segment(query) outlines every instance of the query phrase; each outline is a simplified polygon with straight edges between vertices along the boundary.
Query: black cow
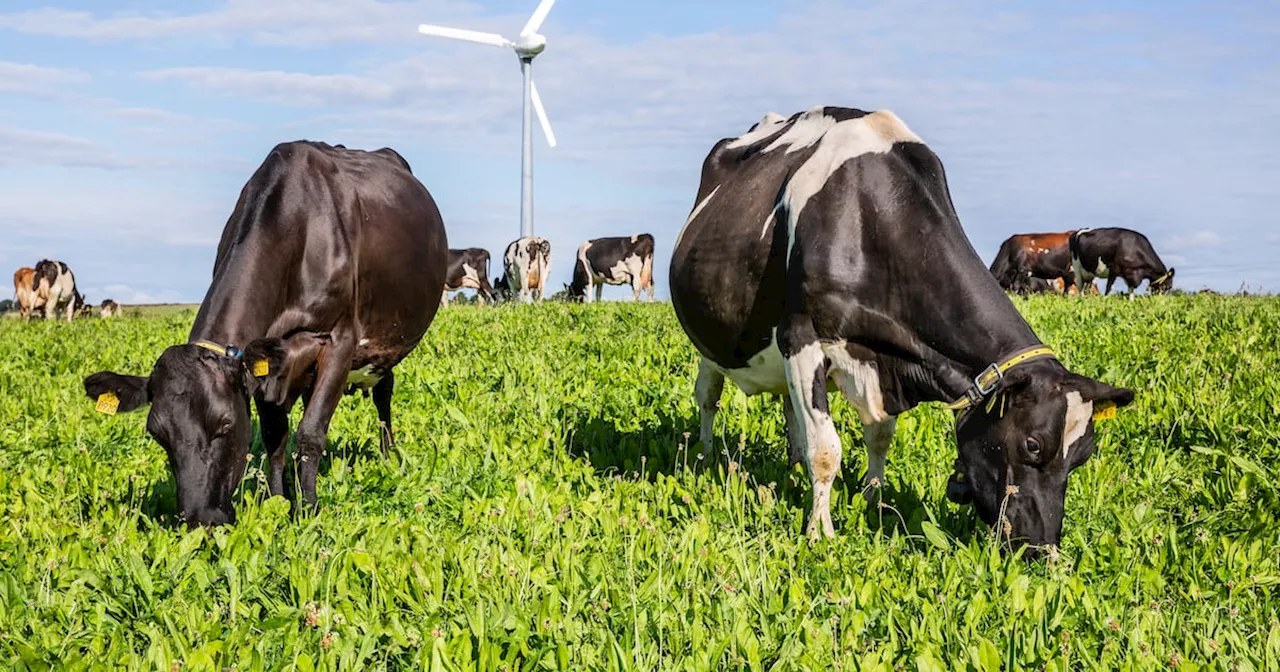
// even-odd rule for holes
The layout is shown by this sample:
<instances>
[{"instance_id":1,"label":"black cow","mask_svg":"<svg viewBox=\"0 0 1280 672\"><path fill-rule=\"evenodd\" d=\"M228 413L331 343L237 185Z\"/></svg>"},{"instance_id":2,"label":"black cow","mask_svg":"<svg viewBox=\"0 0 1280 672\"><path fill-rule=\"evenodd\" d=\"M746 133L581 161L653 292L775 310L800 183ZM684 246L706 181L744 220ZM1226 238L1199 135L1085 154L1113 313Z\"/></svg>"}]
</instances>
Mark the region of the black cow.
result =
<instances>
[{"instance_id":1,"label":"black cow","mask_svg":"<svg viewBox=\"0 0 1280 672\"><path fill-rule=\"evenodd\" d=\"M189 524L217 524L234 521L233 495L245 469L252 430L249 399L256 400L264 446L269 457L270 493L283 495L289 411L300 396L306 408L296 432L301 495L309 509L316 503L316 478L331 418L344 390L370 387L381 425L383 454L392 442L390 405L394 382L393 367L415 348L437 312L444 284L448 245L437 204L400 155L388 148L367 152L302 141L277 145L246 184L225 227L215 260L212 283L198 312L187 343L171 346L160 356L148 378L99 372L84 379L85 391L104 412L129 411L151 403L146 429L166 450L176 482L179 506Z\"/></svg>"},{"instance_id":2,"label":"black cow","mask_svg":"<svg viewBox=\"0 0 1280 672\"><path fill-rule=\"evenodd\" d=\"M1154 294L1162 294L1172 290L1175 269L1166 267L1145 235L1125 228L1110 227L1104 228L1079 230L1071 236L1070 247L1074 272L1077 284L1092 282L1095 277L1107 278L1104 295L1109 295L1116 278L1123 278L1127 285L1129 299L1144 280L1148 280L1148 290Z\"/></svg>"},{"instance_id":3,"label":"black cow","mask_svg":"<svg viewBox=\"0 0 1280 672\"><path fill-rule=\"evenodd\" d=\"M490 259L489 251L480 248L467 248L465 249L450 249L444 292L442 296L442 306L448 306L448 292L467 288L476 289L479 301L483 304L486 300L495 301L494 292L488 278L488 270Z\"/></svg>"},{"instance_id":4,"label":"black cow","mask_svg":"<svg viewBox=\"0 0 1280 672\"><path fill-rule=\"evenodd\" d=\"M809 535L834 535L829 505L833 480L841 468L841 442L828 407L828 390L838 388L855 407L865 427L869 465L863 481L874 492L880 484L897 416L923 402L942 401L956 409L958 457L947 495L957 503L975 503L981 519L1022 544L1056 544L1060 538L1068 474L1092 455L1094 409L1128 404L1135 394L1070 372L1045 347L975 253L954 210L941 160L892 112L819 107L786 119L772 113L741 137L721 140L705 159L696 203L675 246L669 275L674 312L702 357L696 387L704 449L712 449L714 418L726 375L747 394L770 393L783 396L793 459L805 462L814 489Z\"/></svg>"},{"instance_id":5,"label":"black cow","mask_svg":"<svg viewBox=\"0 0 1280 672\"><path fill-rule=\"evenodd\" d=\"M606 237L586 241L579 247L573 273L572 284L564 285L571 300L600 301L604 284L618 285L630 282L633 292L633 300L639 302L640 292L647 289L649 302L653 302L654 294L652 275L654 240L652 234L642 233L628 237Z\"/></svg>"}]
</instances>

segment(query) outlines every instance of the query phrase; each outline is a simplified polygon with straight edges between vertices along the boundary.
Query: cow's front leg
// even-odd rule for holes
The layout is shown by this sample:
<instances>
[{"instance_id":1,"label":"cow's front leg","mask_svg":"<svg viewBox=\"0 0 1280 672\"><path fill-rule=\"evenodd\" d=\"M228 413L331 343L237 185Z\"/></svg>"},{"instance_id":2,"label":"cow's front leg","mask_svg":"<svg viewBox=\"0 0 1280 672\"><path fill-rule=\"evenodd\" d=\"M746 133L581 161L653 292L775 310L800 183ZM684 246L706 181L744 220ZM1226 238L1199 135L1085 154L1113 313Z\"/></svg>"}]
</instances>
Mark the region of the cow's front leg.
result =
<instances>
[{"instance_id":1,"label":"cow's front leg","mask_svg":"<svg viewBox=\"0 0 1280 672\"><path fill-rule=\"evenodd\" d=\"M318 359L314 385L310 399L297 430L298 469L301 492L305 508L314 509L317 501L316 480L320 461L326 447L328 427L344 390L350 372L351 358L354 351L354 342L351 336L334 334L330 345L324 348Z\"/></svg>"},{"instance_id":2,"label":"cow's front leg","mask_svg":"<svg viewBox=\"0 0 1280 672\"><path fill-rule=\"evenodd\" d=\"M381 453L384 458L388 456L390 447L394 445L394 435L392 430L391 411L391 404L394 388L394 373L391 369L386 374L373 388L372 395L379 421Z\"/></svg>"},{"instance_id":3,"label":"cow's front leg","mask_svg":"<svg viewBox=\"0 0 1280 672\"><path fill-rule=\"evenodd\" d=\"M870 505L879 505L881 490L884 484L886 459L896 427L896 416L890 416L888 420L871 424L864 424L864 436L866 444L868 466L862 482L864 496Z\"/></svg>"},{"instance_id":4,"label":"cow's front leg","mask_svg":"<svg viewBox=\"0 0 1280 672\"><path fill-rule=\"evenodd\" d=\"M828 366L823 350L810 325L802 327L791 326L778 332L779 344L783 356L788 389L794 412L803 428L806 465L813 489L813 504L807 531L811 539L819 536L834 537L834 528L831 517L830 504L832 485L841 468L842 447L830 413L826 389Z\"/></svg>"},{"instance_id":5,"label":"cow's front leg","mask_svg":"<svg viewBox=\"0 0 1280 672\"><path fill-rule=\"evenodd\" d=\"M789 447L788 452L788 469L793 468L796 464L806 464L803 421L796 414L790 394L783 396L783 400L785 423Z\"/></svg>"},{"instance_id":6,"label":"cow's front leg","mask_svg":"<svg viewBox=\"0 0 1280 672\"><path fill-rule=\"evenodd\" d=\"M289 417L289 408L293 405L283 406L269 403L260 398L255 401L258 409L261 437L268 464L267 476L270 495L290 497L292 493L286 492L284 476L288 449Z\"/></svg>"}]
</instances>

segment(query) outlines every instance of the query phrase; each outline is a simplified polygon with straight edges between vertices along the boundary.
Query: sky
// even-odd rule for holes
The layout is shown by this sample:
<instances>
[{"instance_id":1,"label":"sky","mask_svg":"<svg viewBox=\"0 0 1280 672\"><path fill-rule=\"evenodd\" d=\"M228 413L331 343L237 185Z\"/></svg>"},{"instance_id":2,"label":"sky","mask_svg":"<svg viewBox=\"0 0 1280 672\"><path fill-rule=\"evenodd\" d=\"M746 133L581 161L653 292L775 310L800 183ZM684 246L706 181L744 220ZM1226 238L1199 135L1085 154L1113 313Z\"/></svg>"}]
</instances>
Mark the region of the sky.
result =
<instances>
[{"instance_id":1,"label":"sky","mask_svg":"<svg viewBox=\"0 0 1280 672\"><path fill-rule=\"evenodd\" d=\"M822 104L894 111L942 157L960 222L987 264L1003 239L1013 233L1121 225L1146 233L1184 290L1280 290L1280 216L1273 199L1280 179L1280 2L907 0L559 0L542 29L550 44L535 63L535 79L559 142L554 150L535 134L535 227L553 244L552 290L569 281L576 247L587 238L650 232L657 238L655 280L663 298L672 243L694 204L702 158L719 139L742 134L768 111L786 115ZM15 269L47 257L68 262L91 303L200 302L208 286L218 238L242 186L276 143L304 138L368 149L390 146L404 155L441 207L451 247L487 247L496 261L519 232L520 72L514 54L488 46L420 36L415 27L424 22L516 35L537 3L530 0L7 0L0 7L0 264ZM630 298L630 289L610 287L606 298Z\"/></svg>"}]
</instances>

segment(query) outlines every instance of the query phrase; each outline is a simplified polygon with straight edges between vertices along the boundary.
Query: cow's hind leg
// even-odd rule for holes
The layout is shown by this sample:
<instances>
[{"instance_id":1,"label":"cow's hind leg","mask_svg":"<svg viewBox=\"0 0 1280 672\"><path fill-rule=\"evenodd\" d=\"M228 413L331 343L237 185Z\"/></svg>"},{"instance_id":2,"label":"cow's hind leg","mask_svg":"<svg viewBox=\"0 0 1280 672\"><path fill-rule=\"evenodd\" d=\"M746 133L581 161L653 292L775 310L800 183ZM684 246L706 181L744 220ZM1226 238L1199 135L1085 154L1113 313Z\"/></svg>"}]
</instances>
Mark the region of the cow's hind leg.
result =
<instances>
[{"instance_id":1,"label":"cow's hind leg","mask_svg":"<svg viewBox=\"0 0 1280 672\"><path fill-rule=\"evenodd\" d=\"M700 426L699 439L702 444L702 457L705 462L715 459L714 434L714 424L724 386L724 375L705 358L700 358L697 380L695 386L695 394L700 413Z\"/></svg>"},{"instance_id":2,"label":"cow's hind leg","mask_svg":"<svg viewBox=\"0 0 1280 672\"><path fill-rule=\"evenodd\" d=\"M384 458L388 456L389 450L394 443L394 435L392 430L391 409L391 403L394 387L394 371L388 371L386 375L375 385L372 391L373 400L377 411L379 423L381 452Z\"/></svg>"},{"instance_id":3,"label":"cow's hind leg","mask_svg":"<svg viewBox=\"0 0 1280 672\"><path fill-rule=\"evenodd\" d=\"M864 425L864 436L866 444L868 463L867 470L862 479L863 493L869 504L879 504L881 489L884 484L886 459L896 427L896 416L891 416L888 420Z\"/></svg>"},{"instance_id":4,"label":"cow's hind leg","mask_svg":"<svg viewBox=\"0 0 1280 672\"><path fill-rule=\"evenodd\" d=\"M788 469L793 468L796 464L805 464L805 447L803 421L796 415L791 395L783 395L784 416L789 447L788 454Z\"/></svg>"},{"instance_id":5,"label":"cow's hind leg","mask_svg":"<svg viewBox=\"0 0 1280 672\"><path fill-rule=\"evenodd\" d=\"M335 334L330 345L319 356L314 386L310 400L297 429L297 441L301 495L306 508L314 509L317 501L316 482L320 462L326 446L328 427L345 388L354 349L351 337Z\"/></svg>"},{"instance_id":6,"label":"cow's hind leg","mask_svg":"<svg viewBox=\"0 0 1280 672\"><path fill-rule=\"evenodd\" d=\"M783 355L787 382L795 414L803 426L806 465L813 489L813 505L807 531L811 538L821 536L834 537L834 529L830 512L831 489L841 466L842 447L829 409L827 391L828 364L823 350L810 324L802 327L791 325L778 331L779 345Z\"/></svg>"}]
</instances>

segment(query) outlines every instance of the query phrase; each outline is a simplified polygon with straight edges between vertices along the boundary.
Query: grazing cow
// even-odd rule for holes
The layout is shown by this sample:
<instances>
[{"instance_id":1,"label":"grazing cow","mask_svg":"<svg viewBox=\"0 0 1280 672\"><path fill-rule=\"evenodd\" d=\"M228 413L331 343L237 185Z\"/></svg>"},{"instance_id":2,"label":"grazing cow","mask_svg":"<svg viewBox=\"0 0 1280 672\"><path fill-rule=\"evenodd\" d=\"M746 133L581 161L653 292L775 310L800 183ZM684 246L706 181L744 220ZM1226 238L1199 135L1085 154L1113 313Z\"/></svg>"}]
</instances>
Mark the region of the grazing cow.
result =
<instances>
[{"instance_id":1,"label":"grazing cow","mask_svg":"<svg viewBox=\"0 0 1280 672\"><path fill-rule=\"evenodd\" d=\"M1069 294L1077 294L1077 288L1072 268L1069 242L1071 231L1062 233L1045 233L1017 234L1009 237L1002 244L990 268L991 273L1005 290L1020 294L1035 293L1048 290L1047 284L1034 282L1035 279L1059 281Z\"/></svg>"},{"instance_id":2,"label":"grazing cow","mask_svg":"<svg viewBox=\"0 0 1280 672\"><path fill-rule=\"evenodd\" d=\"M792 460L805 463L814 490L809 535L834 535L829 505L833 480L841 468L841 442L828 408L828 390L839 389L856 409L865 427L868 458L865 487L878 490L897 416L923 402L949 402L956 415L958 458L947 494L954 502L975 504L980 518L1020 544L1056 544L1060 538L1068 474L1093 454L1093 413L1130 403L1134 393L1070 372L1045 347L977 256L955 213L941 160L892 112L818 107L786 119L770 113L743 136L720 141L705 159L695 204L676 243L669 275L674 312L701 356L696 388L704 450L712 450L714 418L726 376L747 394L769 393L783 396Z\"/></svg>"},{"instance_id":3,"label":"grazing cow","mask_svg":"<svg viewBox=\"0 0 1280 672\"><path fill-rule=\"evenodd\" d=\"M605 237L586 241L579 247L573 273L572 284L564 285L571 300L600 301L604 284L618 285L630 282L633 292L633 300L639 302L641 290L647 289L649 302L653 301L654 289L652 278L652 266L654 250L654 239L651 234L643 233L627 237Z\"/></svg>"},{"instance_id":4,"label":"grazing cow","mask_svg":"<svg viewBox=\"0 0 1280 672\"><path fill-rule=\"evenodd\" d=\"M488 268L490 260L490 253L482 248L468 248L464 249L450 249L442 306L448 307L448 292L468 288L476 289L479 301L483 304L486 299L494 300L494 293L488 279Z\"/></svg>"},{"instance_id":5,"label":"grazing cow","mask_svg":"<svg viewBox=\"0 0 1280 672\"><path fill-rule=\"evenodd\" d=\"M14 272L14 280L15 300L18 305L20 317L29 320L34 310L38 307L36 294L34 289L35 283L35 269L28 267L23 267Z\"/></svg>"},{"instance_id":6,"label":"grazing cow","mask_svg":"<svg viewBox=\"0 0 1280 672\"><path fill-rule=\"evenodd\" d=\"M1107 278L1104 295L1109 295L1116 278L1124 278L1130 299L1143 280L1147 280L1149 292L1162 295L1172 289L1175 268L1166 268L1146 236L1133 230L1114 228L1084 229L1075 232L1070 239L1070 247L1073 270L1077 283L1092 282L1094 278Z\"/></svg>"},{"instance_id":7,"label":"grazing cow","mask_svg":"<svg viewBox=\"0 0 1280 672\"><path fill-rule=\"evenodd\" d=\"M34 282L35 304L43 307L45 318L52 319L55 315L65 313L67 322L71 322L77 309L77 297L82 298L77 289L74 275L64 262L45 259L38 262L34 270Z\"/></svg>"},{"instance_id":8,"label":"grazing cow","mask_svg":"<svg viewBox=\"0 0 1280 672\"><path fill-rule=\"evenodd\" d=\"M551 257L551 245L545 238L534 236L526 236L510 243L504 253L504 276L498 281L499 289L509 298L519 297L524 303L532 303L536 291L536 301L542 301L550 271Z\"/></svg>"},{"instance_id":9,"label":"grazing cow","mask_svg":"<svg viewBox=\"0 0 1280 672\"><path fill-rule=\"evenodd\" d=\"M120 305L115 301L111 299L106 299L101 303L99 311L100 317L105 318L119 317L122 313Z\"/></svg>"},{"instance_id":10,"label":"grazing cow","mask_svg":"<svg viewBox=\"0 0 1280 672\"><path fill-rule=\"evenodd\" d=\"M316 504L316 480L332 415L344 392L372 387L384 455L392 442L391 409L395 366L416 347L438 310L447 262L447 237L436 203L399 154L388 147L372 152L342 149L322 143L301 141L277 145L247 182L224 229L215 260L212 282L197 314L187 342L166 348L147 378L100 371L84 379L84 389L103 412L131 411L150 402L147 430L167 451L181 510L189 525L221 524L235 520L232 497L244 473L252 432L249 399L256 401L272 495L285 494L286 459L290 410L300 397L305 407L297 432L297 472L305 509Z\"/></svg>"}]
</instances>

